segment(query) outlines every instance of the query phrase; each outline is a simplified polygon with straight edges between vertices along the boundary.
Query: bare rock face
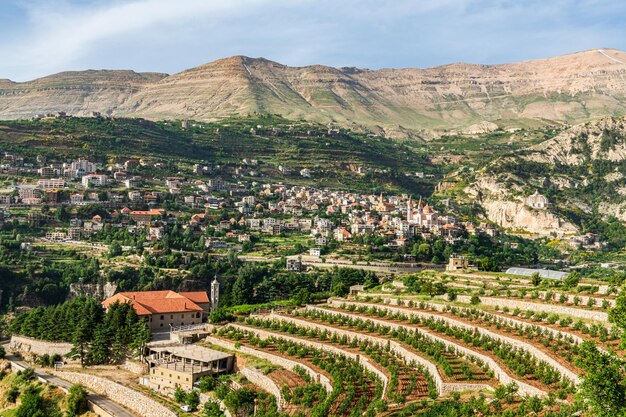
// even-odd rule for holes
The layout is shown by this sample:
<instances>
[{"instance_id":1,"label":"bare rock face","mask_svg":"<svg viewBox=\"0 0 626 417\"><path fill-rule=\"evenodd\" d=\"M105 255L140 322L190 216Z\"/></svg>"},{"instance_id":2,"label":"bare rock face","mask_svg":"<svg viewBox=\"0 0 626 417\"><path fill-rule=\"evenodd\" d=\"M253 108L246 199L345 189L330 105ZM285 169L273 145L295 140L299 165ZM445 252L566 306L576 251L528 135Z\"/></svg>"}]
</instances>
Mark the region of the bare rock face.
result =
<instances>
[{"instance_id":1,"label":"bare rock face","mask_svg":"<svg viewBox=\"0 0 626 417\"><path fill-rule=\"evenodd\" d=\"M587 51L553 58L498 65L455 64L425 69L416 68L371 70L320 66L291 67L260 58L256 59L240 56L223 59L169 76L162 74L138 74L131 71L90 71L59 74L26 83L16 83L0 79L0 118L25 118L40 113L63 111L77 116L95 111L108 114L159 119L163 118L209 120L255 112L281 114L289 118L338 123L348 126L363 127L392 136L406 137L425 130L457 129L492 130L494 122L499 127L513 127L524 122L579 122L602 116L626 114L626 52L608 49Z\"/></svg>"},{"instance_id":2,"label":"bare rock face","mask_svg":"<svg viewBox=\"0 0 626 417\"><path fill-rule=\"evenodd\" d=\"M603 220L613 217L626 221L626 179L620 165L626 160L626 117L608 117L591 122L574 126L554 137L515 155L509 155L498 159L482 170L472 184L465 189L466 193L477 200L484 207L489 219L505 228L520 229L544 235L555 233L559 235L577 232L577 228L573 223L558 215L558 208L566 208L571 212L593 213L594 209ZM525 196L529 189L549 187L567 191L567 199L558 203L563 207L530 208Z\"/></svg>"}]
</instances>

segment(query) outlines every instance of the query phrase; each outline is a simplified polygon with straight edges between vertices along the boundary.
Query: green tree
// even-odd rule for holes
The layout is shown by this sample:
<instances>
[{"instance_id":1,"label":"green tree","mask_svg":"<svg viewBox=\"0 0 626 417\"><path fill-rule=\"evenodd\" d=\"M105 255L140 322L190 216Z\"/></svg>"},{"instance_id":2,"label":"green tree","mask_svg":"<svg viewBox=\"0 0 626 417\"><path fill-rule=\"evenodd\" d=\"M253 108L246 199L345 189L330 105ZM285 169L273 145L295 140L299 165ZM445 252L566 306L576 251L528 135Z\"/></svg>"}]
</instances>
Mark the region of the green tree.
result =
<instances>
[{"instance_id":1,"label":"green tree","mask_svg":"<svg viewBox=\"0 0 626 417\"><path fill-rule=\"evenodd\" d=\"M622 329L622 344L626 346L626 291L623 289L620 294L617 298L614 306L609 312L609 321L615 324L616 327Z\"/></svg>"},{"instance_id":2,"label":"green tree","mask_svg":"<svg viewBox=\"0 0 626 417\"><path fill-rule=\"evenodd\" d=\"M218 403L214 401L208 401L204 404L204 408L203 412L202 417L225 417L225 416L224 412L220 409L220 407Z\"/></svg>"},{"instance_id":3,"label":"green tree","mask_svg":"<svg viewBox=\"0 0 626 417\"><path fill-rule=\"evenodd\" d=\"M624 370L624 361L613 354L608 354L600 351L593 342L586 341L581 344L577 361L578 366L586 371L579 387L579 395L586 401L595 417L626 417L626 376Z\"/></svg>"},{"instance_id":4,"label":"green tree","mask_svg":"<svg viewBox=\"0 0 626 417\"><path fill-rule=\"evenodd\" d=\"M200 403L200 399L199 392L196 390L192 390L186 395L185 399L185 403L190 407L191 411L196 411Z\"/></svg>"},{"instance_id":5,"label":"green tree","mask_svg":"<svg viewBox=\"0 0 626 417\"><path fill-rule=\"evenodd\" d=\"M67 406L66 417L76 417L88 411L87 392L82 385L75 384L70 387L67 399Z\"/></svg>"}]
</instances>

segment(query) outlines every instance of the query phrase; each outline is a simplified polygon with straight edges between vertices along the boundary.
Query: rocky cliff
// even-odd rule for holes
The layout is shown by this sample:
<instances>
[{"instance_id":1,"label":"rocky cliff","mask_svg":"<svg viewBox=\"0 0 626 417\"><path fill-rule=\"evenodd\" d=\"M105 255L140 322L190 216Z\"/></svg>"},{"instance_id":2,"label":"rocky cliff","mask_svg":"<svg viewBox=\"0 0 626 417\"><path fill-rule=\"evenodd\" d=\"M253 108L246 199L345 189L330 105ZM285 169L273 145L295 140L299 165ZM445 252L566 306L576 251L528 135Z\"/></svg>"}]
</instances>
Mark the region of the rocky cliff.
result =
<instances>
[{"instance_id":1,"label":"rocky cliff","mask_svg":"<svg viewBox=\"0 0 626 417\"><path fill-rule=\"evenodd\" d=\"M626 119L609 117L575 126L546 141L517 154L503 157L493 162L480 171L465 191L472 198L476 199L484 208L488 218L506 228L521 229L540 234L564 234L576 232L584 222L594 217L604 219L614 217L626 221ZM526 198L536 190L545 195L549 205L545 208L531 208Z\"/></svg>"},{"instance_id":2,"label":"rocky cliff","mask_svg":"<svg viewBox=\"0 0 626 417\"><path fill-rule=\"evenodd\" d=\"M335 68L318 65L303 67L290 67L261 58L255 59L239 56L223 59L169 76L161 74L138 74L131 71L92 71L60 74L25 83L0 80L0 118L21 118L52 111L62 111L81 116L95 110L107 114L147 117L152 119L185 118L208 120L255 112L281 114L294 119L302 118L323 122L337 122L347 126L355 125L393 136L406 136L425 129L462 129L473 126L494 128L487 121L495 122L502 127L533 125L550 122L580 122L601 116L626 114L626 52L607 49L587 51L553 58L498 65L455 64L425 69L416 68L369 70L354 68Z\"/></svg>"}]
</instances>

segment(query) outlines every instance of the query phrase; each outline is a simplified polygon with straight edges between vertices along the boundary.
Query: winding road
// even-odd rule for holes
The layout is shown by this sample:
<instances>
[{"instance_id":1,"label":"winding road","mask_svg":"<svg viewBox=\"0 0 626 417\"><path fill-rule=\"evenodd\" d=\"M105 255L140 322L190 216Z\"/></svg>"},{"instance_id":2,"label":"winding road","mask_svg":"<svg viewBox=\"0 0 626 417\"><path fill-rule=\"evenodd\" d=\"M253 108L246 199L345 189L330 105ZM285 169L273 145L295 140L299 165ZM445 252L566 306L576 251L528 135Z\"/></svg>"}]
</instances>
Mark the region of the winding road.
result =
<instances>
[{"instance_id":1,"label":"winding road","mask_svg":"<svg viewBox=\"0 0 626 417\"><path fill-rule=\"evenodd\" d=\"M88 391L88 400L91 404L95 405L111 415L117 417L138 417L137 415L132 413L125 408L105 397ZM66 381L60 378L35 370L35 374L39 380L59 387L65 391L68 391L73 384ZM23 369L32 368L28 364L13 356L8 355L4 358L10 362L11 362L12 366Z\"/></svg>"}]
</instances>

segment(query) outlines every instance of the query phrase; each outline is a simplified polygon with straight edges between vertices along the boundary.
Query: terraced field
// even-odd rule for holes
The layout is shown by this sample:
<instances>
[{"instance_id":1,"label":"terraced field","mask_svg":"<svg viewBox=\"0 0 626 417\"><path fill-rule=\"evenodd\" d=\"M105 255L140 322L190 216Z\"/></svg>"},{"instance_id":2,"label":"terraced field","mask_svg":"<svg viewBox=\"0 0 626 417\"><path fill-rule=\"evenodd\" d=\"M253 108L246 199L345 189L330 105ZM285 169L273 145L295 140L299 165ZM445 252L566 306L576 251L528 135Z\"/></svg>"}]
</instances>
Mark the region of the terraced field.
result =
<instances>
[{"instance_id":1,"label":"terraced field","mask_svg":"<svg viewBox=\"0 0 626 417\"><path fill-rule=\"evenodd\" d=\"M409 291L409 286L398 282L348 298L330 298L327 303L274 312L244 316L216 331L209 339L218 343L227 343L237 350L273 356L284 369L270 376L282 391L281 399L283 412L290 415L322 416L388 415L393 416L424 415L477 415L463 409L470 406L485 410L481 415L521 416L533 411L536 415L553 416L574 415L582 405L573 400L583 375L581 346L586 341L594 341L601 351L620 351L621 332L608 321L608 312L615 302L614 292L600 286L579 288L538 288L523 277L501 277L477 274L465 279L465 286L446 286L455 290L454 296L442 295L427 296ZM455 281L441 273L435 280ZM502 285L513 292L502 292Z\"/></svg>"}]
</instances>

